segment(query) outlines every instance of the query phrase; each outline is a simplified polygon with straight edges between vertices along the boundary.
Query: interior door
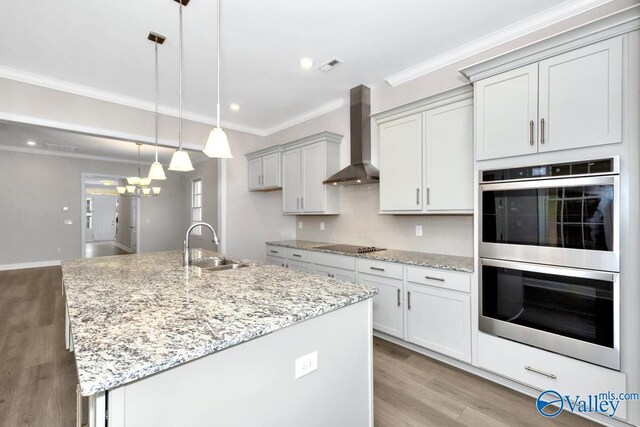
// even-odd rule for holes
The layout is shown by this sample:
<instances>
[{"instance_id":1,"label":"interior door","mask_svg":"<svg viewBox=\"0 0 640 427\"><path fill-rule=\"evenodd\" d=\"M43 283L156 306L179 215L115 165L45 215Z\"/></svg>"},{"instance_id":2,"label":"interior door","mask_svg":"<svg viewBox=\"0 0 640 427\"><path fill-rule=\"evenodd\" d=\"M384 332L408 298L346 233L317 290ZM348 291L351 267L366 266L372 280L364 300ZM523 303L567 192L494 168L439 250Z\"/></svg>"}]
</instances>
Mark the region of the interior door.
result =
<instances>
[{"instance_id":1,"label":"interior door","mask_svg":"<svg viewBox=\"0 0 640 427\"><path fill-rule=\"evenodd\" d=\"M303 169L302 175L303 187L301 203L302 210L305 212L320 212L324 210L325 186L322 181L326 179L326 162L325 143L316 143L302 148Z\"/></svg>"},{"instance_id":2,"label":"interior door","mask_svg":"<svg viewBox=\"0 0 640 427\"><path fill-rule=\"evenodd\" d=\"M544 133L541 133L539 151L551 151L622 142L622 85L623 41L621 36L556 56L539 63L540 81L540 127L544 119Z\"/></svg>"},{"instance_id":3,"label":"interior door","mask_svg":"<svg viewBox=\"0 0 640 427\"><path fill-rule=\"evenodd\" d=\"M93 196L93 203L92 221L93 231L93 239L97 241L111 240L115 240L116 236L116 226L115 222L116 214L116 202L117 198L114 196Z\"/></svg>"},{"instance_id":4,"label":"interior door","mask_svg":"<svg viewBox=\"0 0 640 427\"><path fill-rule=\"evenodd\" d=\"M469 99L425 112L425 147L426 183L425 187L426 195L426 207L428 211L451 211L473 210L473 100Z\"/></svg>"},{"instance_id":5,"label":"interior door","mask_svg":"<svg viewBox=\"0 0 640 427\"><path fill-rule=\"evenodd\" d=\"M273 154L267 155L262 158L262 186L266 188L275 187L280 187L280 176L279 153L275 153Z\"/></svg>"},{"instance_id":6,"label":"interior door","mask_svg":"<svg viewBox=\"0 0 640 427\"><path fill-rule=\"evenodd\" d=\"M538 85L538 63L530 65L503 73L474 83L476 134L476 160L482 160L537 153Z\"/></svg>"},{"instance_id":7,"label":"interior door","mask_svg":"<svg viewBox=\"0 0 640 427\"><path fill-rule=\"evenodd\" d=\"M258 189L262 187L263 162L262 158L256 158L248 162L249 176L249 189Z\"/></svg>"},{"instance_id":8,"label":"interior door","mask_svg":"<svg viewBox=\"0 0 640 427\"><path fill-rule=\"evenodd\" d=\"M380 124L380 211L421 211L423 206L423 185L422 114L417 114Z\"/></svg>"},{"instance_id":9,"label":"interior door","mask_svg":"<svg viewBox=\"0 0 640 427\"><path fill-rule=\"evenodd\" d=\"M137 240L138 212L137 205L139 200L135 197L131 197L131 224L130 228L131 238L131 253L137 253Z\"/></svg>"},{"instance_id":10,"label":"interior door","mask_svg":"<svg viewBox=\"0 0 640 427\"><path fill-rule=\"evenodd\" d=\"M295 213L300 211L301 177L301 153L300 149L295 149L283 153L283 212L288 213Z\"/></svg>"}]
</instances>

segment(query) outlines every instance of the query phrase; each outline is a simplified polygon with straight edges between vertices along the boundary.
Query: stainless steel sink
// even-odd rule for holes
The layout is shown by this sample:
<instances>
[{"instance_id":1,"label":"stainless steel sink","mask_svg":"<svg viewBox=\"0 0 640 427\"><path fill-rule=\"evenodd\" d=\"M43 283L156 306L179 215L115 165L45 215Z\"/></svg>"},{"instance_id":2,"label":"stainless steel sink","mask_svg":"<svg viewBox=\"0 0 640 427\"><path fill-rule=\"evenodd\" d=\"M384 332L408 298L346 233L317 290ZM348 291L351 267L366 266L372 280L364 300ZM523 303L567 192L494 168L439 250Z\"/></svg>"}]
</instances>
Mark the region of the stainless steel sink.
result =
<instances>
[{"instance_id":1,"label":"stainless steel sink","mask_svg":"<svg viewBox=\"0 0 640 427\"><path fill-rule=\"evenodd\" d=\"M213 271L234 270L244 267L247 267L248 265L225 259L208 259L206 260L196 261L191 264L206 271L215 272Z\"/></svg>"}]
</instances>

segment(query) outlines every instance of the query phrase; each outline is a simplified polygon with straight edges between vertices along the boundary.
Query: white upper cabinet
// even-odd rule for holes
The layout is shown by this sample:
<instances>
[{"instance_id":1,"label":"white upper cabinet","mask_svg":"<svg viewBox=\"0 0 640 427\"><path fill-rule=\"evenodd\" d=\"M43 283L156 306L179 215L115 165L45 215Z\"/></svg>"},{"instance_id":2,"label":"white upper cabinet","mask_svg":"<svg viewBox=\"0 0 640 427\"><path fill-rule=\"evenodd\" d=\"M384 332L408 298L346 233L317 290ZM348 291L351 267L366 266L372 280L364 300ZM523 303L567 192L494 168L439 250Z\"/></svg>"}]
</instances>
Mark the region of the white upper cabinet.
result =
<instances>
[{"instance_id":1,"label":"white upper cabinet","mask_svg":"<svg viewBox=\"0 0 640 427\"><path fill-rule=\"evenodd\" d=\"M283 146L283 213L288 214L339 214L338 190L336 186L323 185L323 181L339 170L339 148L342 136L328 132L324 132L300 140L294 141Z\"/></svg>"},{"instance_id":2,"label":"white upper cabinet","mask_svg":"<svg viewBox=\"0 0 640 427\"><path fill-rule=\"evenodd\" d=\"M536 125L538 114L538 64L534 64L514 70L475 83L476 121L476 159L481 160L535 153L537 149L537 140Z\"/></svg>"},{"instance_id":3,"label":"white upper cabinet","mask_svg":"<svg viewBox=\"0 0 640 427\"><path fill-rule=\"evenodd\" d=\"M254 152L246 155L248 162L248 186L250 191L269 191L281 189L281 148L277 146Z\"/></svg>"},{"instance_id":4,"label":"white upper cabinet","mask_svg":"<svg viewBox=\"0 0 640 427\"><path fill-rule=\"evenodd\" d=\"M529 154L578 148L622 142L623 46L623 37L618 36L484 79L475 82L476 116L476 160L484 160Z\"/></svg>"},{"instance_id":5,"label":"white upper cabinet","mask_svg":"<svg viewBox=\"0 0 640 427\"><path fill-rule=\"evenodd\" d=\"M467 211L471 212L473 208L473 99L469 99L427 111L424 115L425 153L425 167L426 177L425 186L426 208L427 212Z\"/></svg>"},{"instance_id":6,"label":"white upper cabinet","mask_svg":"<svg viewBox=\"0 0 640 427\"><path fill-rule=\"evenodd\" d=\"M423 104L413 108L408 113L400 113L382 118L378 118L380 150L380 212L392 214L465 214L473 212L473 101L471 89L466 87L443 94L436 98L425 100Z\"/></svg>"},{"instance_id":7,"label":"white upper cabinet","mask_svg":"<svg viewBox=\"0 0 640 427\"><path fill-rule=\"evenodd\" d=\"M422 160L422 114L415 114L410 116L394 120L381 124L379 129L380 141L380 211L422 211L422 183L423 179Z\"/></svg>"},{"instance_id":8,"label":"white upper cabinet","mask_svg":"<svg viewBox=\"0 0 640 427\"><path fill-rule=\"evenodd\" d=\"M622 71L623 59L622 50L623 44L622 37L617 37L541 61L539 65L539 124L541 133L539 151L550 151L622 142Z\"/></svg>"}]
</instances>

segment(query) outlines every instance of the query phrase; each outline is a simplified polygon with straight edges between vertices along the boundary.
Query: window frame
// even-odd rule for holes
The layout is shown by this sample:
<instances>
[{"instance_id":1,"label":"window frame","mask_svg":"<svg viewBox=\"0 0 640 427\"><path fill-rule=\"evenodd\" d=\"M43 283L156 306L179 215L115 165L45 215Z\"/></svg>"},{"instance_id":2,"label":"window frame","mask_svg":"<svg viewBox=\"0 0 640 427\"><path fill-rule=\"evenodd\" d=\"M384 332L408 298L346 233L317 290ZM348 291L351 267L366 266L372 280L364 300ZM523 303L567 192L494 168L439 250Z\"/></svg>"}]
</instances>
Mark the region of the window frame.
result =
<instances>
[{"instance_id":1,"label":"window frame","mask_svg":"<svg viewBox=\"0 0 640 427\"><path fill-rule=\"evenodd\" d=\"M203 222L203 203L204 181L202 177L198 177L191 180L191 207L190 211L191 219L191 225L197 222ZM196 236L202 236L202 227L197 227L193 229L192 234ZM199 181L200 185L200 192L196 194L196 186ZM196 196L200 196L198 201L200 201L199 206L196 206ZM196 215L195 213L197 209L200 214ZM197 216L199 219L193 219Z\"/></svg>"}]
</instances>

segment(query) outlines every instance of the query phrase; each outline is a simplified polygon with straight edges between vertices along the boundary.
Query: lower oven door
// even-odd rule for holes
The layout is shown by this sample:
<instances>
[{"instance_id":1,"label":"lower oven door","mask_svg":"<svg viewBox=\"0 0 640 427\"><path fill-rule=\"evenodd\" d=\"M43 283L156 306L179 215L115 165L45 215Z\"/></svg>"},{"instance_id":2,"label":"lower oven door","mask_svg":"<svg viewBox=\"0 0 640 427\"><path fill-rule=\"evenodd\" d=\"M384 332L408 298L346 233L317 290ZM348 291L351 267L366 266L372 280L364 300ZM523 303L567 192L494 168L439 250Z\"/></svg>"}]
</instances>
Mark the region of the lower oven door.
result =
<instances>
[{"instance_id":1,"label":"lower oven door","mask_svg":"<svg viewBox=\"0 0 640 427\"><path fill-rule=\"evenodd\" d=\"M481 331L614 369L620 370L619 335L619 277L618 273L546 266L517 262L480 258L480 270L479 327Z\"/></svg>"}]
</instances>

